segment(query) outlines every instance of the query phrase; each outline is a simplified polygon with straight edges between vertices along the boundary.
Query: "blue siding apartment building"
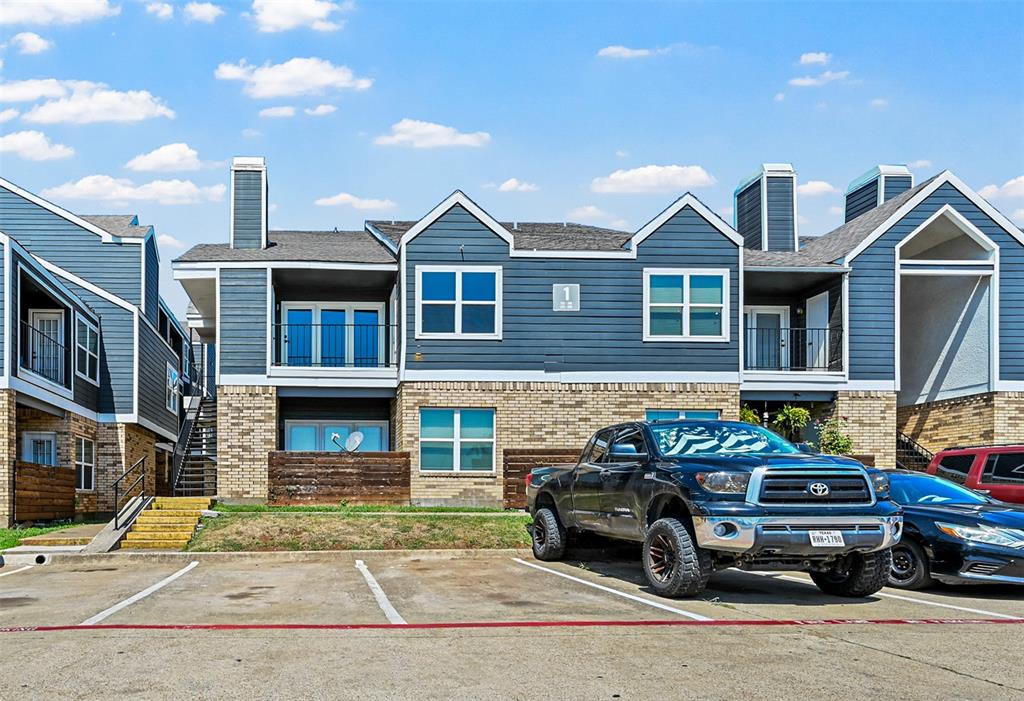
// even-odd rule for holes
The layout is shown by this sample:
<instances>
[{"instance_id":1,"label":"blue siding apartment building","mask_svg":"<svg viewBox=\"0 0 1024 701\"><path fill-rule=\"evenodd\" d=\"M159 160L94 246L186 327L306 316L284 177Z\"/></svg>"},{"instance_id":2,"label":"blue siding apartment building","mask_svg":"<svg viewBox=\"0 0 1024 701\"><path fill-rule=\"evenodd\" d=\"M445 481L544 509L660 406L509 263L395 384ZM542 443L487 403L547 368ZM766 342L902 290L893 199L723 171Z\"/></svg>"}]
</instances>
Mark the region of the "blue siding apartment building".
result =
<instances>
[{"instance_id":1,"label":"blue siding apartment building","mask_svg":"<svg viewBox=\"0 0 1024 701\"><path fill-rule=\"evenodd\" d=\"M1020 440L1024 431L1024 233L948 170L917 185L906 167L881 165L850 184L844 225L820 237L799 236L795 173L789 164L766 164L735 190L735 222L725 222L690 193L682 195L635 233L568 223L500 222L458 190L417 221L369 221L358 231L268 231L267 166L261 157L233 161L229 243L198 245L173 262L174 273L192 299L188 324L214 352L217 399L217 492L224 498L267 499L269 452L279 450L333 451L353 431L364 434L363 450L407 450L412 455L412 499L419 503L497 503L501 498L504 449L579 447L597 427L622 420L675 416L737 418L741 404L769 412L785 403L806 405L817 418L844 416L858 452L882 466L895 464L898 437L934 449L955 443Z\"/></svg>"},{"instance_id":2,"label":"blue siding apartment building","mask_svg":"<svg viewBox=\"0 0 1024 701\"><path fill-rule=\"evenodd\" d=\"M0 356L0 451L0 526L19 518L15 511L16 465L23 462L76 468L76 511L81 514L105 514L114 510L112 483L128 469L145 470L152 489L168 479L169 458L179 434L183 377L190 374L191 349L186 332L170 313L159 292L159 253L153 229L130 215L76 215L0 178L0 294L3 310Z\"/></svg>"}]
</instances>

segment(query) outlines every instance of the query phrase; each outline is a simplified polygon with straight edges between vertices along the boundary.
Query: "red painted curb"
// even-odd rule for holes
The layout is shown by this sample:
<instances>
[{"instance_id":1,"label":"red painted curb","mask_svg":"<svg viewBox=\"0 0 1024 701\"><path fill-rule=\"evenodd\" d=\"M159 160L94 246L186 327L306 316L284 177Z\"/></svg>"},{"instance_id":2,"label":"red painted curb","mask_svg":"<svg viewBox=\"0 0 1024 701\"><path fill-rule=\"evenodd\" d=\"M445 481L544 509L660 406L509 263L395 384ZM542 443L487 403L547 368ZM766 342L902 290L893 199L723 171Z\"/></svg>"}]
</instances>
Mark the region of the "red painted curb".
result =
<instances>
[{"instance_id":1,"label":"red painted curb","mask_svg":"<svg viewBox=\"0 0 1024 701\"><path fill-rule=\"evenodd\" d=\"M147 624L112 624L45 626L18 626L0 627L0 633L123 630L161 631L180 630L242 631L247 630L309 630L313 631L465 629L514 628L605 627L759 627L857 625L967 625L1024 624L1024 618L1004 619L951 619L923 618L919 619L794 619L772 620L713 620L705 621L683 620L601 621L536 621L460 622L404 624Z\"/></svg>"}]
</instances>

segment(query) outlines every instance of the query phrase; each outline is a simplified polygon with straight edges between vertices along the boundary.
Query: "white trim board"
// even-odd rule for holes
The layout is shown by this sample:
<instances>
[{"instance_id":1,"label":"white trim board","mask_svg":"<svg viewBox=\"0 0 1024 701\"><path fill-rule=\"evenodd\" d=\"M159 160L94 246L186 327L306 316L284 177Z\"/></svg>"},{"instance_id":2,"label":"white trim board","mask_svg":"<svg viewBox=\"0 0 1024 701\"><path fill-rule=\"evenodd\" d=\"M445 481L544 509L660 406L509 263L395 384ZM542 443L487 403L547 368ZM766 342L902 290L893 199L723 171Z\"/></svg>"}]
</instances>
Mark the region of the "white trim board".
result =
<instances>
[{"instance_id":1,"label":"white trim board","mask_svg":"<svg viewBox=\"0 0 1024 701\"><path fill-rule=\"evenodd\" d=\"M539 370L508 371L504 370L420 370L414 369L405 371L400 378L402 382L425 381L456 381L473 382L486 381L505 382L514 381L545 382L565 384L588 383L739 383L740 372L702 372L698 371L686 372L664 371L616 372L572 372L550 373Z\"/></svg>"},{"instance_id":2,"label":"white trim board","mask_svg":"<svg viewBox=\"0 0 1024 701\"><path fill-rule=\"evenodd\" d=\"M384 271L397 271L399 263L360 263L304 261L299 260L291 261L234 261L172 262L172 269L175 279L185 279L211 277L210 272L220 269L240 268L249 269L286 269L305 270L312 269ZM177 275L181 271L196 271L196 274L189 274Z\"/></svg>"}]
</instances>

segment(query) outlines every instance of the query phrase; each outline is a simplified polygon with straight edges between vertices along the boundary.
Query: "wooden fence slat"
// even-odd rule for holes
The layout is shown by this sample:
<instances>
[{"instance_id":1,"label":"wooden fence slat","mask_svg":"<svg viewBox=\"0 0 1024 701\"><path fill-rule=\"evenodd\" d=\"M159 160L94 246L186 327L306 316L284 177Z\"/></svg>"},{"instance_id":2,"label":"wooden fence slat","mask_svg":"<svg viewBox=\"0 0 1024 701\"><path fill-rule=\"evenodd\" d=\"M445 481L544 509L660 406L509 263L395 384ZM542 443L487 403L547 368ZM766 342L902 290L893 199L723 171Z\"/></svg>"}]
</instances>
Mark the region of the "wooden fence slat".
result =
<instances>
[{"instance_id":1,"label":"wooden fence slat","mask_svg":"<svg viewBox=\"0 0 1024 701\"><path fill-rule=\"evenodd\" d=\"M346 502L352 504L409 504L411 491L410 457L408 452L376 452L345 454L341 453L273 451L269 455L268 477L270 502L278 504L297 503L309 504Z\"/></svg>"},{"instance_id":2,"label":"wooden fence slat","mask_svg":"<svg viewBox=\"0 0 1024 701\"><path fill-rule=\"evenodd\" d=\"M15 461L15 518L19 521L54 520L74 517L75 507L75 468L48 466Z\"/></svg>"},{"instance_id":3,"label":"wooden fence slat","mask_svg":"<svg viewBox=\"0 0 1024 701\"><path fill-rule=\"evenodd\" d=\"M503 506L507 509L522 509L526 507L526 494L525 477L534 468L557 464L576 463L581 450L570 448L550 448L548 449L504 449L503 454Z\"/></svg>"}]
</instances>

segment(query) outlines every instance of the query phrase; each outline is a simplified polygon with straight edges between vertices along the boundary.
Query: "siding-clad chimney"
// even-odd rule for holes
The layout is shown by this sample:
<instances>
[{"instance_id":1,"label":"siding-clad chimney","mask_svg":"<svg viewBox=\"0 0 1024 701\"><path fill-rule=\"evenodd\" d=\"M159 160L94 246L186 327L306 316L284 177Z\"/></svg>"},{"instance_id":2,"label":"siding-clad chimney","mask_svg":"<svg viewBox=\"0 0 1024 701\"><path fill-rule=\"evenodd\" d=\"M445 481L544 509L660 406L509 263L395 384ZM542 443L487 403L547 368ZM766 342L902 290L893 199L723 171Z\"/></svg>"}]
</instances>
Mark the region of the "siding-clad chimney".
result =
<instances>
[{"instance_id":1,"label":"siding-clad chimney","mask_svg":"<svg viewBox=\"0 0 1024 701\"><path fill-rule=\"evenodd\" d=\"M796 207L796 174L791 164L781 163L764 163L759 170L741 182L734 193L734 226L744 239L746 247L760 250L793 251L798 249L798 237Z\"/></svg>"},{"instance_id":2,"label":"siding-clad chimney","mask_svg":"<svg viewBox=\"0 0 1024 701\"><path fill-rule=\"evenodd\" d=\"M231 169L231 218L230 243L233 248L265 248L267 244L267 175L264 157L234 157Z\"/></svg>"},{"instance_id":3,"label":"siding-clad chimney","mask_svg":"<svg viewBox=\"0 0 1024 701\"><path fill-rule=\"evenodd\" d=\"M848 222L913 187L913 175L905 165L878 165L851 182L846 192L845 205L845 221Z\"/></svg>"}]
</instances>

